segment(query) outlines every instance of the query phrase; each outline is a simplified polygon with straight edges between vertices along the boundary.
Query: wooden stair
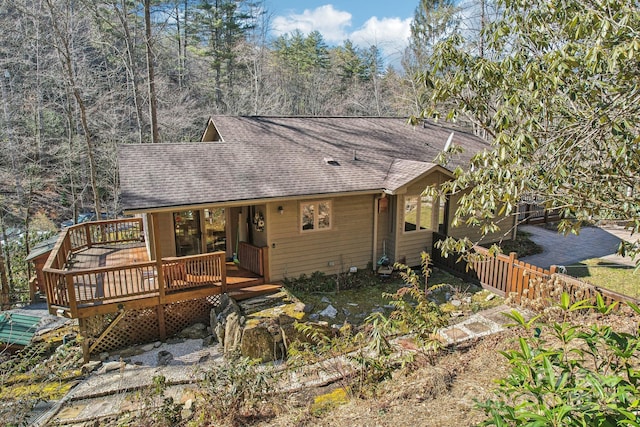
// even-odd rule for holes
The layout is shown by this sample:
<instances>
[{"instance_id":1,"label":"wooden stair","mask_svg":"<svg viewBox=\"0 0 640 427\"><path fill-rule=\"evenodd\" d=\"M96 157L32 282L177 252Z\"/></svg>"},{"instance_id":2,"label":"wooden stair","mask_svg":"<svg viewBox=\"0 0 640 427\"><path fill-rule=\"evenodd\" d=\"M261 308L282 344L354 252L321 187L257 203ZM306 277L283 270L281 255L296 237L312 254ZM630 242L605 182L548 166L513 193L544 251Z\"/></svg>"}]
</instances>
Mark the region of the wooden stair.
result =
<instances>
[{"instance_id":1,"label":"wooden stair","mask_svg":"<svg viewBox=\"0 0 640 427\"><path fill-rule=\"evenodd\" d=\"M232 290L228 293L230 297L236 300L243 300L277 292L282 288L282 285L276 284L261 284L259 285L249 286Z\"/></svg>"}]
</instances>

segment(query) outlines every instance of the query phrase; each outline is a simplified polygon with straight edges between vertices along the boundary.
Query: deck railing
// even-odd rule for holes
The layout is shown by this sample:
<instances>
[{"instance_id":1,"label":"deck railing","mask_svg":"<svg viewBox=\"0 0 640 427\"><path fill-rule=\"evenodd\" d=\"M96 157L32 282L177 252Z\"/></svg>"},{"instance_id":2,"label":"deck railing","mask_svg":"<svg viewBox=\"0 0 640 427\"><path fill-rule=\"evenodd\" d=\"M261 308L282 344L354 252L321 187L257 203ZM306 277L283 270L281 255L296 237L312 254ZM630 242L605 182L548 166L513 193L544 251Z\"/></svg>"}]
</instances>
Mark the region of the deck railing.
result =
<instances>
[{"instance_id":1,"label":"deck railing","mask_svg":"<svg viewBox=\"0 0 640 427\"><path fill-rule=\"evenodd\" d=\"M191 288L196 288L206 286L219 286L222 292L226 292L226 256L225 252L221 251L212 253L182 257L162 258L162 269L166 293L172 293L181 291Z\"/></svg>"},{"instance_id":2,"label":"deck railing","mask_svg":"<svg viewBox=\"0 0 640 427\"><path fill-rule=\"evenodd\" d=\"M160 261L160 272L157 261L137 262L130 262L124 265L90 268L73 268L75 253L98 244L118 245L142 240L142 223L139 218L129 219L97 222L76 225L66 230L56 244L43 269L47 297L51 313L61 309L72 317L78 317L78 310L110 303L122 303L140 298L155 297L163 298L166 294L190 291L196 288L211 288L212 293L226 292L226 275L225 252L218 252L179 258L165 258Z\"/></svg>"},{"instance_id":3,"label":"deck railing","mask_svg":"<svg viewBox=\"0 0 640 427\"><path fill-rule=\"evenodd\" d=\"M263 248L257 247L245 242L239 242L238 251L238 257L241 267L258 275L263 276L265 275L264 266L264 259Z\"/></svg>"}]
</instances>

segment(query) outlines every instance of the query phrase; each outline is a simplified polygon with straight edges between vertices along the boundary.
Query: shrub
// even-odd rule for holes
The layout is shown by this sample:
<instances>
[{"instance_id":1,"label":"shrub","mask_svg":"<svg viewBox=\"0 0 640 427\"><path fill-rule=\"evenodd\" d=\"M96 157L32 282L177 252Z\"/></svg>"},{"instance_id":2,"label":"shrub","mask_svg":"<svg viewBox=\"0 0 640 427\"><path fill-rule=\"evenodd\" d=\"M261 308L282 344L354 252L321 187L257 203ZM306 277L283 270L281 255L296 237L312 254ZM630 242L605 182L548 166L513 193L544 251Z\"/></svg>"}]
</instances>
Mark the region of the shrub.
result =
<instances>
[{"instance_id":1,"label":"shrub","mask_svg":"<svg viewBox=\"0 0 640 427\"><path fill-rule=\"evenodd\" d=\"M239 424L241 419L249 417L255 417L263 414L266 408L266 397L274 391L275 378L273 371L266 366L259 366L258 361L243 357L227 358L222 365L214 367L204 375L204 380L201 385L201 395L204 401L202 417L208 421L218 425L220 420L226 420L234 425Z\"/></svg>"},{"instance_id":2,"label":"shrub","mask_svg":"<svg viewBox=\"0 0 640 427\"><path fill-rule=\"evenodd\" d=\"M519 338L518 349L502 352L512 367L509 376L499 380L495 398L478 404L490 418L481 425L510 426L591 426L640 425L640 377L639 362L640 340L637 333L629 334L614 331L610 326L594 325L588 328L565 321L545 325L535 318L527 322L517 311L509 316L526 331L526 336ZM581 311L587 308L583 300L569 306L567 293L562 295L561 309L568 311ZM611 311L602 306L594 306L599 312L605 314ZM640 308L632 307L640 314Z\"/></svg>"}]
</instances>

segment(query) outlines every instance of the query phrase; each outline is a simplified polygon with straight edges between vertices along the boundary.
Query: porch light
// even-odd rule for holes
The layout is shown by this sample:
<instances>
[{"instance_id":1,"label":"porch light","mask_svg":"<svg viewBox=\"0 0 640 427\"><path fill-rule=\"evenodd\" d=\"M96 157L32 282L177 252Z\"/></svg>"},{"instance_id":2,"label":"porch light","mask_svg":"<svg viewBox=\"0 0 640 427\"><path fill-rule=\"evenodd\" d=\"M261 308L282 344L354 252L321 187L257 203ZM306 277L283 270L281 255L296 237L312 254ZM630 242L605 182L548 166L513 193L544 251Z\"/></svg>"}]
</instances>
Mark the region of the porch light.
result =
<instances>
[{"instance_id":1,"label":"porch light","mask_svg":"<svg viewBox=\"0 0 640 427\"><path fill-rule=\"evenodd\" d=\"M284 213L284 209L283 206L278 206L277 211L278 209L278 213L282 215Z\"/></svg>"}]
</instances>

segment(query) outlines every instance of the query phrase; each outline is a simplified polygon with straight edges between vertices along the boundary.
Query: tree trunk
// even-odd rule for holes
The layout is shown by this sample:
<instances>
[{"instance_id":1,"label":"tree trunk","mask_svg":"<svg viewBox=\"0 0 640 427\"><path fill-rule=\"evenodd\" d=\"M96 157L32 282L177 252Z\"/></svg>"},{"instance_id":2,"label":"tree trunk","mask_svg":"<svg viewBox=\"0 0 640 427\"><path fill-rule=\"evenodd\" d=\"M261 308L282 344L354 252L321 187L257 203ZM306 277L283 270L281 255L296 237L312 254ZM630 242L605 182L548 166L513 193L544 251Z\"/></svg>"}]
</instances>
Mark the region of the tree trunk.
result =
<instances>
[{"instance_id":1,"label":"tree trunk","mask_svg":"<svg viewBox=\"0 0 640 427\"><path fill-rule=\"evenodd\" d=\"M157 101L155 87L155 81L153 60L152 45L151 16L150 18L150 4L151 0L144 0L145 32L146 52L148 79L149 102L151 129L151 142L155 143L159 142L159 136L157 120Z\"/></svg>"},{"instance_id":2,"label":"tree trunk","mask_svg":"<svg viewBox=\"0 0 640 427\"><path fill-rule=\"evenodd\" d=\"M46 0L51 16L51 23L58 40L59 44L56 46L62 67L66 75L67 83L71 90L80 111L81 126L84 133L90 172L90 181L93 193L95 211L99 218L101 211L100 197L97 182L97 168L95 159L94 146L90 129L88 123L86 108L80 91L76 83L69 44L69 40L58 24L59 20L54 7L50 0Z\"/></svg>"},{"instance_id":3,"label":"tree trunk","mask_svg":"<svg viewBox=\"0 0 640 427\"><path fill-rule=\"evenodd\" d=\"M121 11L115 4L114 7L123 29L126 47L127 47L127 67L132 83L132 92L138 128L138 139L140 143L144 142L143 133L144 125L144 121L142 109L142 103L139 92L139 77L134 57L134 43L130 31L127 18L128 18L127 4L127 0L121 0Z\"/></svg>"}]
</instances>

